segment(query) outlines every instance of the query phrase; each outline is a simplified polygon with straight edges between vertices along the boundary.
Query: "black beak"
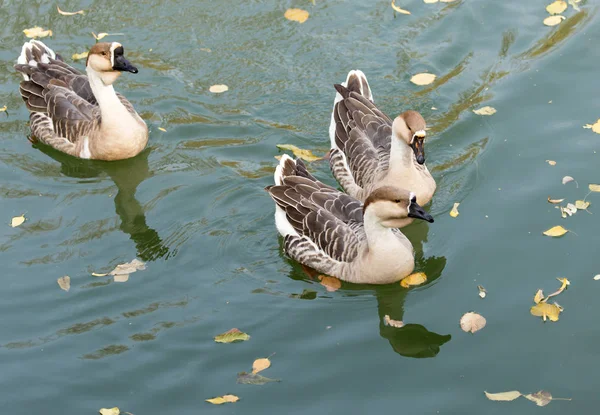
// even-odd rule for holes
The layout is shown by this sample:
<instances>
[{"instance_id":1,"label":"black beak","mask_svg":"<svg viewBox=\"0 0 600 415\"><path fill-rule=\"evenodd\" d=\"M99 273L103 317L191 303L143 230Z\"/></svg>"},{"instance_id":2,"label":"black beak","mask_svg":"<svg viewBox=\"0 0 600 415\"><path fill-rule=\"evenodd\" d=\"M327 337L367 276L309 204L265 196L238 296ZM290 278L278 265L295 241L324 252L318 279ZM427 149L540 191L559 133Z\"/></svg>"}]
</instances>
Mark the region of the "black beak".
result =
<instances>
[{"instance_id":1,"label":"black beak","mask_svg":"<svg viewBox=\"0 0 600 415\"><path fill-rule=\"evenodd\" d=\"M424 220L430 223L433 223L434 221L433 217L423 209L420 205L416 203L416 200L412 200L409 209L408 217Z\"/></svg>"},{"instance_id":2,"label":"black beak","mask_svg":"<svg viewBox=\"0 0 600 415\"><path fill-rule=\"evenodd\" d=\"M415 136L413 139L412 143L410 145L415 155L417 163L421 165L425 163L425 156L423 142L425 137L421 137Z\"/></svg>"},{"instance_id":3,"label":"black beak","mask_svg":"<svg viewBox=\"0 0 600 415\"><path fill-rule=\"evenodd\" d=\"M134 66L122 55L117 55L114 57L114 61L113 70L121 71L125 71L133 73L138 73L138 69Z\"/></svg>"}]
</instances>

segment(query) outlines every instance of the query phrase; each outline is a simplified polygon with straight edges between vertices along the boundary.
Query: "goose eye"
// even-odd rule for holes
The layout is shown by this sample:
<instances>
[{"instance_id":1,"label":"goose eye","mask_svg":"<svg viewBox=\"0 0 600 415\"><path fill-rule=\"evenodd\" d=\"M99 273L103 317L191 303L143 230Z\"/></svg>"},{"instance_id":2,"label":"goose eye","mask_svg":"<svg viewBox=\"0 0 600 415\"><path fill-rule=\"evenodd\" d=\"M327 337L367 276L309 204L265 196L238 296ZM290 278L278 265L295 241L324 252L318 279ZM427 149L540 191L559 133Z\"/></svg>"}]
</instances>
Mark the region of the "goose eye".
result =
<instances>
[{"instance_id":1,"label":"goose eye","mask_svg":"<svg viewBox=\"0 0 600 415\"><path fill-rule=\"evenodd\" d=\"M395 199L394 201L395 203L399 203L402 201L399 199Z\"/></svg>"}]
</instances>

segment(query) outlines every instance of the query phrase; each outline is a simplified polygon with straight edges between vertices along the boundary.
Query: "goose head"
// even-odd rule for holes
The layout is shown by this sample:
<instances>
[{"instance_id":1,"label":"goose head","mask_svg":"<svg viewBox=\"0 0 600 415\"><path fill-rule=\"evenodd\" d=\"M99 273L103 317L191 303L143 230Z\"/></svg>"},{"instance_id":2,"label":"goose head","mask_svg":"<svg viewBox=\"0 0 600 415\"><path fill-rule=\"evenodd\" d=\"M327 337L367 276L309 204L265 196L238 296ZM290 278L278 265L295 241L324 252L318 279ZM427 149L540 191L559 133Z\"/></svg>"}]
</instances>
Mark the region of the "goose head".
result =
<instances>
[{"instance_id":1,"label":"goose head","mask_svg":"<svg viewBox=\"0 0 600 415\"><path fill-rule=\"evenodd\" d=\"M133 73L138 73L138 69L129 62L124 56L124 50L122 45L117 42L102 42L94 45L89 51L86 63L87 70L91 70L100 75L105 85L110 85L115 82L122 72L126 71Z\"/></svg>"},{"instance_id":2,"label":"goose head","mask_svg":"<svg viewBox=\"0 0 600 415\"><path fill-rule=\"evenodd\" d=\"M396 228L403 226L405 218L414 218L424 220L433 224L434 218L422 208L417 202L416 195L406 190L391 186L383 186L373 191L366 200L363 207L364 214L375 214L382 226L390 228Z\"/></svg>"},{"instance_id":3,"label":"goose head","mask_svg":"<svg viewBox=\"0 0 600 415\"><path fill-rule=\"evenodd\" d=\"M402 140L411 147L415 155L416 161L421 165L425 163L425 156L423 143L426 136L426 122L419 112L415 111L409 110L396 117L392 125L392 132L393 138Z\"/></svg>"}]
</instances>

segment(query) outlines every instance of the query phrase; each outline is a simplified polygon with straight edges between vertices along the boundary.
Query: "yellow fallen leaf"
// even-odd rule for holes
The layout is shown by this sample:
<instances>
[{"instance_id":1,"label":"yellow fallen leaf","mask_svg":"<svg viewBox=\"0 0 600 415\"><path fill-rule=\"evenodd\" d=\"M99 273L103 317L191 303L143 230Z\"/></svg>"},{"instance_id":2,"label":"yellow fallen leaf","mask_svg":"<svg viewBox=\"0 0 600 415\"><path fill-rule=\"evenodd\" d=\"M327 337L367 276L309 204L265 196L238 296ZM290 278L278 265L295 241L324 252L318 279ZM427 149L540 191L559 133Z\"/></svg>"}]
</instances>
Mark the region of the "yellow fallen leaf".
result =
<instances>
[{"instance_id":1,"label":"yellow fallen leaf","mask_svg":"<svg viewBox=\"0 0 600 415\"><path fill-rule=\"evenodd\" d=\"M454 218L455 218L460 215L459 214L458 208L460 204L461 203L455 202L457 203L454 203L453 207L449 213L450 216Z\"/></svg>"},{"instance_id":2,"label":"yellow fallen leaf","mask_svg":"<svg viewBox=\"0 0 600 415\"><path fill-rule=\"evenodd\" d=\"M278 144L277 147L282 150L287 150L292 151L295 156L309 162L322 159L316 156L309 150L301 149L294 145L288 144Z\"/></svg>"},{"instance_id":3,"label":"yellow fallen leaf","mask_svg":"<svg viewBox=\"0 0 600 415\"><path fill-rule=\"evenodd\" d=\"M405 288L409 288L411 286L415 286L420 285L426 282L427 281L427 277L425 273L421 272L417 272L410 275L406 277L400 281L400 285Z\"/></svg>"},{"instance_id":4,"label":"yellow fallen leaf","mask_svg":"<svg viewBox=\"0 0 600 415\"><path fill-rule=\"evenodd\" d=\"M596 184L589 184L589 190L592 192L600 192L600 185Z\"/></svg>"},{"instance_id":5,"label":"yellow fallen leaf","mask_svg":"<svg viewBox=\"0 0 600 415\"><path fill-rule=\"evenodd\" d=\"M222 93L228 91L228 86L223 84L216 84L218 85L214 85L210 86L209 91L212 93Z\"/></svg>"},{"instance_id":6,"label":"yellow fallen leaf","mask_svg":"<svg viewBox=\"0 0 600 415\"><path fill-rule=\"evenodd\" d=\"M570 284L570 281L566 278L557 278L558 281L562 283L561 288L558 290L562 291L566 289Z\"/></svg>"},{"instance_id":7,"label":"yellow fallen leaf","mask_svg":"<svg viewBox=\"0 0 600 415\"><path fill-rule=\"evenodd\" d=\"M483 286L479 285L477 287L479 291L479 294L478 294L482 299L486 297L487 293L486 289Z\"/></svg>"},{"instance_id":8,"label":"yellow fallen leaf","mask_svg":"<svg viewBox=\"0 0 600 415\"><path fill-rule=\"evenodd\" d=\"M536 293L533 300L536 304L539 304L544 298L543 292L540 288Z\"/></svg>"},{"instance_id":9,"label":"yellow fallen leaf","mask_svg":"<svg viewBox=\"0 0 600 415\"><path fill-rule=\"evenodd\" d=\"M306 11L301 9L294 8L290 9L287 9L285 13L284 12L284 17L289 20L294 21L301 23L303 23L308 19L309 15L310 14Z\"/></svg>"},{"instance_id":10,"label":"yellow fallen leaf","mask_svg":"<svg viewBox=\"0 0 600 415\"><path fill-rule=\"evenodd\" d=\"M411 77L410 81L415 84L420 86L427 85L433 83L436 78L436 74L426 73L420 73Z\"/></svg>"},{"instance_id":11,"label":"yellow fallen leaf","mask_svg":"<svg viewBox=\"0 0 600 415\"><path fill-rule=\"evenodd\" d=\"M489 106L485 106L481 108L476 110L473 110L474 113L478 115L492 115L496 113L497 112L495 108Z\"/></svg>"},{"instance_id":12,"label":"yellow fallen leaf","mask_svg":"<svg viewBox=\"0 0 600 415\"><path fill-rule=\"evenodd\" d=\"M401 328L405 325L402 321L396 320L391 319L389 315L385 315L384 318L384 324L389 326L397 328Z\"/></svg>"},{"instance_id":13,"label":"yellow fallen leaf","mask_svg":"<svg viewBox=\"0 0 600 415\"><path fill-rule=\"evenodd\" d=\"M108 273L92 273L91 275L95 277L103 277L109 275Z\"/></svg>"},{"instance_id":14,"label":"yellow fallen leaf","mask_svg":"<svg viewBox=\"0 0 600 415\"><path fill-rule=\"evenodd\" d=\"M547 318L551 321L558 321L561 310L556 304L549 304L545 302L541 302L530 308L531 315L542 317L545 322Z\"/></svg>"},{"instance_id":15,"label":"yellow fallen leaf","mask_svg":"<svg viewBox=\"0 0 600 415\"><path fill-rule=\"evenodd\" d=\"M437 0L422 0L425 2L423 3L430 4L436 3L439 1Z\"/></svg>"},{"instance_id":16,"label":"yellow fallen leaf","mask_svg":"<svg viewBox=\"0 0 600 415\"><path fill-rule=\"evenodd\" d=\"M321 284L322 285L330 292L334 292L341 288L342 285L341 280L335 277L331 277L322 275L319 275L319 280Z\"/></svg>"},{"instance_id":17,"label":"yellow fallen leaf","mask_svg":"<svg viewBox=\"0 0 600 415\"><path fill-rule=\"evenodd\" d=\"M589 207L591 203L583 200L576 200L575 205L576 208L580 210L585 210Z\"/></svg>"},{"instance_id":18,"label":"yellow fallen leaf","mask_svg":"<svg viewBox=\"0 0 600 415\"><path fill-rule=\"evenodd\" d=\"M512 401L518 398L523 395L518 391L512 391L496 393L488 393L487 391L483 391L488 399L494 401Z\"/></svg>"},{"instance_id":19,"label":"yellow fallen leaf","mask_svg":"<svg viewBox=\"0 0 600 415\"><path fill-rule=\"evenodd\" d=\"M552 3L546 7L547 12L553 15L555 15L559 14L563 12L567 9L567 2L563 0L557 0Z\"/></svg>"},{"instance_id":20,"label":"yellow fallen leaf","mask_svg":"<svg viewBox=\"0 0 600 415\"><path fill-rule=\"evenodd\" d=\"M564 16L560 15L556 15L547 17L543 20L543 24L550 27L555 26L562 22L562 21L566 19Z\"/></svg>"},{"instance_id":21,"label":"yellow fallen leaf","mask_svg":"<svg viewBox=\"0 0 600 415\"><path fill-rule=\"evenodd\" d=\"M14 228L19 226L24 223L26 219L23 214L22 216L17 216L12 218L11 223L11 227L13 227Z\"/></svg>"},{"instance_id":22,"label":"yellow fallen leaf","mask_svg":"<svg viewBox=\"0 0 600 415\"><path fill-rule=\"evenodd\" d=\"M411 14L409 11L402 9L399 7L395 5L395 0L392 0L391 5L391 6L395 11L399 13L404 14L410 15Z\"/></svg>"},{"instance_id":23,"label":"yellow fallen leaf","mask_svg":"<svg viewBox=\"0 0 600 415\"><path fill-rule=\"evenodd\" d=\"M440 0L441 2L448 3L456 1L457 0Z\"/></svg>"},{"instance_id":24,"label":"yellow fallen leaf","mask_svg":"<svg viewBox=\"0 0 600 415\"><path fill-rule=\"evenodd\" d=\"M72 59L75 60L79 60L87 58L88 54L88 52L83 52L81 53L76 53L72 55Z\"/></svg>"},{"instance_id":25,"label":"yellow fallen leaf","mask_svg":"<svg viewBox=\"0 0 600 415\"><path fill-rule=\"evenodd\" d=\"M166 132L168 130L164 129L166 128L158 127L159 130L163 132Z\"/></svg>"},{"instance_id":26,"label":"yellow fallen leaf","mask_svg":"<svg viewBox=\"0 0 600 415\"><path fill-rule=\"evenodd\" d=\"M252 367L252 373L256 374L257 373L270 367L271 365L271 361L267 358L259 358L254 361Z\"/></svg>"},{"instance_id":27,"label":"yellow fallen leaf","mask_svg":"<svg viewBox=\"0 0 600 415\"><path fill-rule=\"evenodd\" d=\"M568 230L559 225L560 226L555 226L551 228L544 232L543 233L544 235L554 237L558 237L562 236L568 232Z\"/></svg>"},{"instance_id":28,"label":"yellow fallen leaf","mask_svg":"<svg viewBox=\"0 0 600 415\"><path fill-rule=\"evenodd\" d=\"M5 104L4 106L0 108L0 112L5 112L7 111L7 107Z\"/></svg>"},{"instance_id":29,"label":"yellow fallen leaf","mask_svg":"<svg viewBox=\"0 0 600 415\"><path fill-rule=\"evenodd\" d=\"M549 165L554 166L558 163L557 162L553 160L546 160L546 161Z\"/></svg>"},{"instance_id":30,"label":"yellow fallen leaf","mask_svg":"<svg viewBox=\"0 0 600 415\"><path fill-rule=\"evenodd\" d=\"M485 327L486 323L486 319L482 316L476 313L472 312L468 312L461 317L460 322L460 326L463 331L468 332L474 333L480 330Z\"/></svg>"},{"instance_id":31,"label":"yellow fallen leaf","mask_svg":"<svg viewBox=\"0 0 600 415\"><path fill-rule=\"evenodd\" d=\"M35 27L23 30L23 32L27 38L43 38L48 36L52 36L52 30L45 30L42 28L38 26Z\"/></svg>"},{"instance_id":32,"label":"yellow fallen leaf","mask_svg":"<svg viewBox=\"0 0 600 415\"><path fill-rule=\"evenodd\" d=\"M114 407L109 409L105 408L100 409L99 412L102 415L119 415L120 413L120 411L118 407Z\"/></svg>"},{"instance_id":33,"label":"yellow fallen leaf","mask_svg":"<svg viewBox=\"0 0 600 415\"><path fill-rule=\"evenodd\" d=\"M564 201L565 200L564 198L560 199L551 199L551 197L547 197L549 198L547 199L549 203L554 204L558 204Z\"/></svg>"},{"instance_id":34,"label":"yellow fallen leaf","mask_svg":"<svg viewBox=\"0 0 600 415\"><path fill-rule=\"evenodd\" d=\"M218 405L226 403L233 403L238 401L239 399L240 398L234 395L222 395L224 396L207 399L205 401L213 404Z\"/></svg>"},{"instance_id":35,"label":"yellow fallen leaf","mask_svg":"<svg viewBox=\"0 0 600 415\"><path fill-rule=\"evenodd\" d=\"M84 15L84 12L85 11L81 10L74 12L66 12L61 10L57 4L57 8L58 12L62 15L69 16L78 15L76 14Z\"/></svg>"},{"instance_id":36,"label":"yellow fallen leaf","mask_svg":"<svg viewBox=\"0 0 600 415\"><path fill-rule=\"evenodd\" d=\"M58 278L57 281L58 284L61 289L68 292L70 289L70 277L68 276L63 276L65 277Z\"/></svg>"},{"instance_id":37,"label":"yellow fallen leaf","mask_svg":"<svg viewBox=\"0 0 600 415\"><path fill-rule=\"evenodd\" d=\"M588 128L586 126L590 126L588 127L592 129L592 131L598 134L600 134L600 119L598 119L593 125L587 124L584 128Z\"/></svg>"}]
</instances>

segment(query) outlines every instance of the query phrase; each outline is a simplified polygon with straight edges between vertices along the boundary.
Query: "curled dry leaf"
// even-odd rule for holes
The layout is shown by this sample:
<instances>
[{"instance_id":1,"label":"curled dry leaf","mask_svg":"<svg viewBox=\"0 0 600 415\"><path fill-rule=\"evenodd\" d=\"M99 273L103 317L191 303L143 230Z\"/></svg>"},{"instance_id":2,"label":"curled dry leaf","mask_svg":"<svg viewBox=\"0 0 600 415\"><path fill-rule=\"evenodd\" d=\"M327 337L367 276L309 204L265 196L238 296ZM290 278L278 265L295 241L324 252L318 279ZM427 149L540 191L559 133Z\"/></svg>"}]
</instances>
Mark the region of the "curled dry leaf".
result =
<instances>
[{"instance_id":1,"label":"curled dry leaf","mask_svg":"<svg viewBox=\"0 0 600 415\"><path fill-rule=\"evenodd\" d=\"M252 373L256 374L270 367L271 366L271 362L269 358L259 358L254 361L252 367Z\"/></svg>"},{"instance_id":2,"label":"curled dry leaf","mask_svg":"<svg viewBox=\"0 0 600 415\"><path fill-rule=\"evenodd\" d=\"M399 7L395 5L395 0L392 0L391 5L391 6L395 11L399 13L404 14L410 15L411 14L410 12Z\"/></svg>"},{"instance_id":3,"label":"curled dry leaf","mask_svg":"<svg viewBox=\"0 0 600 415\"><path fill-rule=\"evenodd\" d=\"M45 30L42 28L38 26L35 27L23 30L23 32L27 38L43 38L48 36L52 36L52 30Z\"/></svg>"},{"instance_id":4,"label":"curled dry leaf","mask_svg":"<svg viewBox=\"0 0 600 415\"><path fill-rule=\"evenodd\" d=\"M84 15L84 11L82 10L81 10L74 12L66 12L61 10L57 4L57 11L62 15L69 16L78 15Z\"/></svg>"},{"instance_id":5,"label":"curled dry leaf","mask_svg":"<svg viewBox=\"0 0 600 415\"><path fill-rule=\"evenodd\" d=\"M158 126L158 130L163 131L161 132L166 132L167 130L165 128L159 127Z\"/></svg>"},{"instance_id":6,"label":"curled dry leaf","mask_svg":"<svg viewBox=\"0 0 600 415\"><path fill-rule=\"evenodd\" d=\"M110 409L104 408L100 409L99 412L102 415L119 415L120 413L120 411L118 407L114 407L112 408L108 408Z\"/></svg>"},{"instance_id":7,"label":"curled dry leaf","mask_svg":"<svg viewBox=\"0 0 600 415\"><path fill-rule=\"evenodd\" d=\"M466 332L474 333L480 330L485 327L486 323L486 319L482 316L476 313L472 312L467 312L469 313L464 314L460 320L460 325L462 330Z\"/></svg>"},{"instance_id":8,"label":"curled dry leaf","mask_svg":"<svg viewBox=\"0 0 600 415\"><path fill-rule=\"evenodd\" d=\"M95 273L95 272L91 274L92 276L97 277L104 277L110 275L107 273Z\"/></svg>"},{"instance_id":9,"label":"curled dry leaf","mask_svg":"<svg viewBox=\"0 0 600 415\"><path fill-rule=\"evenodd\" d=\"M562 283L562 284L559 290L562 292L563 290L567 289L570 284L570 281L566 278L557 278L558 281Z\"/></svg>"},{"instance_id":10,"label":"curled dry leaf","mask_svg":"<svg viewBox=\"0 0 600 415\"><path fill-rule=\"evenodd\" d=\"M596 184L589 184L589 190L592 192L600 192L600 185Z\"/></svg>"},{"instance_id":11,"label":"curled dry leaf","mask_svg":"<svg viewBox=\"0 0 600 415\"><path fill-rule=\"evenodd\" d=\"M226 403L233 403L238 401L239 399L240 398L235 395L223 395L223 396L207 399L206 398L206 402L208 402L212 404L218 405Z\"/></svg>"},{"instance_id":12,"label":"curled dry leaf","mask_svg":"<svg viewBox=\"0 0 600 415\"><path fill-rule=\"evenodd\" d=\"M460 204L461 203L455 202L457 203L454 203L453 207L449 213L450 216L454 218L455 218L460 215L459 214L458 208Z\"/></svg>"},{"instance_id":13,"label":"curled dry leaf","mask_svg":"<svg viewBox=\"0 0 600 415\"><path fill-rule=\"evenodd\" d=\"M560 226L555 226L543 232L544 235L554 237L560 237L564 235L568 232L570 232L568 230L559 225Z\"/></svg>"},{"instance_id":14,"label":"curled dry leaf","mask_svg":"<svg viewBox=\"0 0 600 415\"><path fill-rule=\"evenodd\" d=\"M576 200L575 205L575 207L579 210L585 210L589 207L591 203L583 200Z\"/></svg>"},{"instance_id":15,"label":"curled dry leaf","mask_svg":"<svg viewBox=\"0 0 600 415\"><path fill-rule=\"evenodd\" d=\"M529 400L536 403L537 406L545 406L552 401L552 396L549 392L541 390L533 394L530 394L524 395L522 396Z\"/></svg>"},{"instance_id":16,"label":"curled dry leaf","mask_svg":"<svg viewBox=\"0 0 600 415\"><path fill-rule=\"evenodd\" d=\"M280 382L280 379L273 379L265 377L259 374L243 372L239 372L237 378L237 383L242 384L262 385L267 383L276 382Z\"/></svg>"},{"instance_id":17,"label":"curled dry leaf","mask_svg":"<svg viewBox=\"0 0 600 415\"><path fill-rule=\"evenodd\" d=\"M564 198L560 199L552 199L551 197L547 197L549 198L547 199L549 203L553 204L557 204L561 203L565 200Z\"/></svg>"},{"instance_id":18,"label":"curled dry leaf","mask_svg":"<svg viewBox=\"0 0 600 415\"><path fill-rule=\"evenodd\" d=\"M497 112L496 109L490 106L485 106L481 108L476 110L473 110L474 113L478 115L492 115L496 113Z\"/></svg>"},{"instance_id":19,"label":"curled dry leaf","mask_svg":"<svg viewBox=\"0 0 600 415\"><path fill-rule=\"evenodd\" d=\"M420 285L426 282L427 281L427 277L425 273L421 272L417 272L410 275L406 277L400 281L400 285L405 288L409 288L411 286L415 286Z\"/></svg>"},{"instance_id":20,"label":"curled dry leaf","mask_svg":"<svg viewBox=\"0 0 600 415\"><path fill-rule=\"evenodd\" d=\"M546 7L547 12L553 15L561 14L563 12L567 9L567 2L563 0L557 0L552 3Z\"/></svg>"},{"instance_id":21,"label":"curled dry leaf","mask_svg":"<svg viewBox=\"0 0 600 415\"><path fill-rule=\"evenodd\" d=\"M546 161L550 166L554 166L558 163L556 161L552 160L546 160Z\"/></svg>"},{"instance_id":22,"label":"curled dry leaf","mask_svg":"<svg viewBox=\"0 0 600 415\"><path fill-rule=\"evenodd\" d=\"M559 315L562 310L557 304L550 304L546 302L541 302L531 307L530 312L533 316L537 316L542 317L545 322L547 318L551 321L555 322L559 320Z\"/></svg>"},{"instance_id":23,"label":"curled dry leaf","mask_svg":"<svg viewBox=\"0 0 600 415\"><path fill-rule=\"evenodd\" d=\"M477 287L479 291L478 295L483 299L486 297L487 293L486 289L483 286L479 285Z\"/></svg>"},{"instance_id":24,"label":"curled dry leaf","mask_svg":"<svg viewBox=\"0 0 600 415\"><path fill-rule=\"evenodd\" d=\"M563 185L568 183L575 180L574 179L574 178L570 176L564 176L562 180L562 183Z\"/></svg>"},{"instance_id":25,"label":"curled dry leaf","mask_svg":"<svg viewBox=\"0 0 600 415\"><path fill-rule=\"evenodd\" d=\"M114 276L119 275L130 274L135 272L139 270L146 270L145 262L135 259L131 261L132 262L117 265L114 270L112 270L109 274Z\"/></svg>"},{"instance_id":26,"label":"curled dry leaf","mask_svg":"<svg viewBox=\"0 0 600 415\"><path fill-rule=\"evenodd\" d=\"M341 280L335 277L331 277L322 275L319 275L318 278L321 284L322 285L330 292L334 292L341 288L342 285Z\"/></svg>"},{"instance_id":27,"label":"curled dry leaf","mask_svg":"<svg viewBox=\"0 0 600 415\"><path fill-rule=\"evenodd\" d=\"M278 144L277 147L282 150L287 150L292 151L295 156L309 162L322 159L316 156L309 150L301 149L294 145L288 144Z\"/></svg>"},{"instance_id":28,"label":"curled dry leaf","mask_svg":"<svg viewBox=\"0 0 600 415\"><path fill-rule=\"evenodd\" d=\"M209 91L216 94L225 92L229 90L228 86L223 84L218 84L210 86Z\"/></svg>"},{"instance_id":29,"label":"curled dry leaf","mask_svg":"<svg viewBox=\"0 0 600 415\"><path fill-rule=\"evenodd\" d=\"M402 321L396 320L391 319L389 315L385 315L384 318L384 323L385 325L397 328L400 328L404 326L405 325Z\"/></svg>"},{"instance_id":30,"label":"curled dry leaf","mask_svg":"<svg viewBox=\"0 0 600 415\"><path fill-rule=\"evenodd\" d=\"M432 84L436 78L436 75L428 73L420 73L411 77L410 81L415 84L420 86Z\"/></svg>"},{"instance_id":31,"label":"curled dry leaf","mask_svg":"<svg viewBox=\"0 0 600 415\"><path fill-rule=\"evenodd\" d=\"M62 277L57 279L57 282L60 288L65 291L68 292L70 289L70 277L68 276L64 276Z\"/></svg>"},{"instance_id":32,"label":"curled dry leaf","mask_svg":"<svg viewBox=\"0 0 600 415\"><path fill-rule=\"evenodd\" d=\"M250 336L236 328L233 328L228 331L224 333L218 335L214 337L215 342L220 343L231 343L245 341L249 340Z\"/></svg>"},{"instance_id":33,"label":"curled dry leaf","mask_svg":"<svg viewBox=\"0 0 600 415\"><path fill-rule=\"evenodd\" d=\"M76 53L72 55L72 59L75 60L79 60L87 58L88 54L88 52L83 52L81 53Z\"/></svg>"},{"instance_id":34,"label":"curled dry leaf","mask_svg":"<svg viewBox=\"0 0 600 415\"><path fill-rule=\"evenodd\" d=\"M26 219L23 214L22 216L17 216L12 218L11 221L11 227L13 227L14 228L19 226L24 223Z\"/></svg>"},{"instance_id":35,"label":"curled dry leaf","mask_svg":"<svg viewBox=\"0 0 600 415\"><path fill-rule=\"evenodd\" d=\"M539 289L536 293L533 300L536 304L539 304L543 299L544 301L544 297L542 289Z\"/></svg>"},{"instance_id":36,"label":"curled dry leaf","mask_svg":"<svg viewBox=\"0 0 600 415\"><path fill-rule=\"evenodd\" d=\"M496 393L488 393L487 391L483 391L488 399L494 401L512 401L518 398L523 395L518 391L512 391Z\"/></svg>"},{"instance_id":37,"label":"curled dry leaf","mask_svg":"<svg viewBox=\"0 0 600 415\"><path fill-rule=\"evenodd\" d=\"M291 9L289 9L284 13L284 17L289 20L294 21L301 23L303 23L308 19L309 15L310 14L306 11L301 9L295 8Z\"/></svg>"},{"instance_id":38,"label":"curled dry leaf","mask_svg":"<svg viewBox=\"0 0 600 415\"><path fill-rule=\"evenodd\" d=\"M562 21L566 19L564 16L560 15L556 15L547 17L543 20L543 24L550 27L555 26L561 23Z\"/></svg>"}]
</instances>

